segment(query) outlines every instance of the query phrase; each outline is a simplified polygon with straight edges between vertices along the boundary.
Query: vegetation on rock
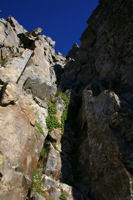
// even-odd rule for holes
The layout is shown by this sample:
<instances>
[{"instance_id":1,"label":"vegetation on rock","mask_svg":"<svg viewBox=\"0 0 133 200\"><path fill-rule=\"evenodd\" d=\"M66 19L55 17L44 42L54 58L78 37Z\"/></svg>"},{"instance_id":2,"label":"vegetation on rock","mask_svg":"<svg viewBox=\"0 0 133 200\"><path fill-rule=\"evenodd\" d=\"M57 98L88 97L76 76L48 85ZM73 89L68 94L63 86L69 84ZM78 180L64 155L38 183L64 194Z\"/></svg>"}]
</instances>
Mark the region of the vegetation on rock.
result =
<instances>
[{"instance_id":1,"label":"vegetation on rock","mask_svg":"<svg viewBox=\"0 0 133 200\"><path fill-rule=\"evenodd\" d=\"M39 195L40 193L40 195L45 197L44 194L44 188L45 186L43 180L42 182L41 171L40 173L37 169L33 174L32 178L31 189L35 190Z\"/></svg>"},{"instance_id":2,"label":"vegetation on rock","mask_svg":"<svg viewBox=\"0 0 133 200\"><path fill-rule=\"evenodd\" d=\"M39 131L41 135L42 134L44 137L44 132L42 128L38 122L36 122L35 125Z\"/></svg>"},{"instance_id":3,"label":"vegetation on rock","mask_svg":"<svg viewBox=\"0 0 133 200\"><path fill-rule=\"evenodd\" d=\"M57 109L56 104L52 103L49 103L48 107L48 111L49 115L55 115L57 113Z\"/></svg>"},{"instance_id":4,"label":"vegetation on rock","mask_svg":"<svg viewBox=\"0 0 133 200\"><path fill-rule=\"evenodd\" d=\"M61 200L67 200L66 193L64 192L62 192L59 198Z\"/></svg>"},{"instance_id":5,"label":"vegetation on rock","mask_svg":"<svg viewBox=\"0 0 133 200\"><path fill-rule=\"evenodd\" d=\"M49 114L47 118L46 117L46 122L49 133L55 128L59 128L60 126L60 124L57 117L55 116L57 112L56 104L50 103L48 106L48 114Z\"/></svg>"},{"instance_id":6,"label":"vegetation on rock","mask_svg":"<svg viewBox=\"0 0 133 200\"><path fill-rule=\"evenodd\" d=\"M44 159L47 155L47 149L44 147L43 147L40 154L40 159Z\"/></svg>"},{"instance_id":7,"label":"vegetation on rock","mask_svg":"<svg viewBox=\"0 0 133 200\"><path fill-rule=\"evenodd\" d=\"M65 123L68 117L68 110L70 101L66 94L61 92L58 90L57 89L56 96L56 97L60 96L65 103L65 109L62 114L61 119L61 127L63 133L64 131L64 129Z\"/></svg>"},{"instance_id":8,"label":"vegetation on rock","mask_svg":"<svg viewBox=\"0 0 133 200\"><path fill-rule=\"evenodd\" d=\"M48 195L46 194L44 190L45 190L45 184L43 180L42 179L42 175L41 171L39 171L38 167L34 173L33 173L31 185L30 189L36 192L40 195L48 200L52 200L52 198Z\"/></svg>"}]
</instances>

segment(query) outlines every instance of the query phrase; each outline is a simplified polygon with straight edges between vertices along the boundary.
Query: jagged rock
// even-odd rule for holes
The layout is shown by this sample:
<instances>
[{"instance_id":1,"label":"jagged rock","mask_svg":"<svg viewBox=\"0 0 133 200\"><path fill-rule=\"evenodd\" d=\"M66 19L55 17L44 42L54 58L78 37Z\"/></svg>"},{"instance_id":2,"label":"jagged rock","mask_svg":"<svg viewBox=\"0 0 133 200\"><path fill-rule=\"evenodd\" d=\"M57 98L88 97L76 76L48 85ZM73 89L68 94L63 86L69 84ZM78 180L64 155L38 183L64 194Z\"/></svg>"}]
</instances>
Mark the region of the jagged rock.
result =
<instances>
[{"instance_id":1,"label":"jagged rock","mask_svg":"<svg viewBox=\"0 0 133 200\"><path fill-rule=\"evenodd\" d=\"M74 44L71 50L68 52L67 57L70 61L71 59L76 61L79 62L81 63L79 64L84 64L88 61L87 52L83 49L78 46L78 44Z\"/></svg>"},{"instance_id":2,"label":"jagged rock","mask_svg":"<svg viewBox=\"0 0 133 200\"><path fill-rule=\"evenodd\" d=\"M0 44L2 47L4 42L5 36L5 31L4 20L2 18L0 21L0 33L1 35L0 40Z\"/></svg>"},{"instance_id":3,"label":"jagged rock","mask_svg":"<svg viewBox=\"0 0 133 200\"><path fill-rule=\"evenodd\" d=\"M41 34L42 33L42 29L40 27L32 31L30 31L30 35L31 34L35 37Z\"/></svg>"},{"instance_id":4,"label":"jagged rock","mask_svg":"<svg viewBox=\"0 0 133 200\"><path fill-rule=\"evenodd\" d=\"M37 104L41 107L48 109L48 107L47 103L46 103L37 97L35 95L34 99Z\"/></svg>"},{"instance_id":5,"label":"jagged rock","mask_svg":"<svg viewBox=\"0 0 133 200\"><path fill-rule=\"evenodd\" d=\"M23 72L32 53L32 51L27 49L26 49L21 56L22 57L14 57L8 60L8 62L4 65L5 66L0 68L0 75L1 73L0 79L4 82L14 82L16 83L19 79Z\"/></svg>"},{"instance_id":6,"label":"jagged rock","mask_svg":"<svg viewBox=\"0 0 133 200\"><path fill-rule=\"evenodd\" d=\"M43 178L45 185L47 188L48 189L57 185L57 182L53 179L45 175L44 174Z\"/></svg>"},{"instance_id":7,"label":"jagged rock","mask_svg":"<svg viewBox=\"0 0 133 200\"><path fill-rule=\"evenodd\" d=\"M81 40L81 46L74 45L72 49L68 54L67 58L54 50L55 42L50 38L44 35L40 35L42 30L40 28L27 32L12 16L5 20L0 18L0 110L0 199L9 200L24 200L31 182L31 177L38 161L41 148L44 147L40 159L45 153L45 160L42 159L43 171L42 177L46 184L44 190L46 197L58 200L64 191L68 200L88 200L92 199L103 200L108 198L110 200L129 200L133 193L132 177L133 171L133 98L132 94L133 90L132 79L133 75L132 64L132 33L133 9L131 0L100 0L98 6L88 21L88 26L82 35ZM60 122L65 106L60 97L53 98L56 92L57 86L64 91L69 92L70 104L63 135L60 128L54 130L48 134L46 123L46 118L48 114L47 102L56 100L57 111L56 116ZM35 193L32 199L46 199ZM46 138L45 144L43 146L44 138ZM41 130L42 136L37 130ZM34 127L38 124L38 129ZM45 150L45 145L49 147Z\"/></svg>"},{"instance_id":8,"label":"jagged rock","mask_svg":"<svg viewBox=\"0 0 133 200\"><path fill-rule=\"evenodd\" d=\"M49 140L54 143L54 146L58 152L61 152L61 143L62 133L60 128L56 128L58 129L54 129L49 135Z\"/></svg>"},{"instance_id":9,"label":"jagged rock","mask_svg":"<svg viewBox=\"0 0 133 200\"><path fill-rule=\"evenodd\" d=\"M59 199L59 198L61 194L61 193L60 189L55 187L51 187L48 192L50 196L53 200L55 200Z\"/></svg>"},{"instance_id":10,"label":"jagged rock","mask_svg":"<svg viewBox=\"0 0 133 200\"><path fill-rule=\"evenodd\" d=\"M3 19L1 19L0 22L0 30L1 36L0 45L2 46L4 45L6 47L11 47L13 46L18 47L19 43L20 42L18 37L17 36L17 35L13 29L9 22Z\"/></svg>"},{"instance_id":11,"label":"jagged rock","mask_svg":"<svg viewBox=\"0 0 133 200\"><path fill-rule=\"evenodd\" d=\"M88 26L82 35L81 40L81 47L77 49L73 53L73 57L76 61L75 64L75 71L72 70L74 64L67 65L70 70L66 69L65 74L64 72L62 83L65 77L66 87L69 80L70 85L69 87L74 88L75 82L79 83L79 87L84 87L92 81L92 79L100 79L105 89L110 89L121 92L132 90L132 84L131 78L133 73L131 65L132 65L132 36L132 9L133 11L131 0L126 0L124 3L120 0L116 2L112 1L103 1L96 9L88 21ZM80 70L77 77L76 76L78 67L77 62L78 57L85 52L86 56L80 64ZM78 51L79 55L76 59L76 55ZM84 72L84 66L86 66L88 66ZM127 38L129 39L127 43ZM125 49L124 51L121 49ZM121 7L118 6L121 5Z\"/></svg>"},{"instance_id":12,"label":"jagged rock","mask_svg":"<svg viewBox=\"0 0 133 200\"><path fill-rule=\"evenodd\" d=\"M54 148L52 144L50 144L50 149L48 155L46 166L44 169L45 174L50 177L56 180L60 178L61 170L61 160L59 152L56 150Z\"/></svg>"},{"instance_id":13,"label":"jagged rock","mask_svg":"<svg viewBox=\"0 0 133 200\"><path fill-rule=\"evenodd\" d=\"M53 55L53 60L55 63L60 65L63 66L67 63L64 62L66 62L66 58L63 56L62 55L59 51L57 54L56 53L54 57Z\"/></svg>"},{"instance_id":14,"label":"jagged rock","mask_svg":"<svg viewBox=\"0 0 133 200\"><path fill-rule=\"evenodd\" d=\"M36 47L34 50L34 54L30 59L24 72L19 80L18 84L22 86L25 82L25 88L30 87L32 91L33 95L39 97L40 99L44 99L51 96L51 93L54 94L56 93L56 87L55 83L56 79L55 74L53 70L47 60L45 59L44 54L43 44L42 41L35 41ZM40 88L40 91L37 90Z\"/></svg>"},{"instance_id":15,"label":"jagged rock","mask_svg":"<svg viewBox=\"0 0 133 200\"><path fill-rule=\"evenodd\" d=\"M124 1L120 0L116 1L110 0L108 1L104 0L99 2L99 5L88 20L88 26L81 37L81 47L74 46L68 54L71 58L67 64L63 74L62 74L60 86L64 91L68 89L72 90L71 97L71 102L77 103L77 109L79 109L79 114L77 118L78 122L82 127L81 131L79 130L81 142L80 148L77 147L78 154L80 155L79 174L80 184L76 183L77 188L82 192L84 199L92 198L99 200L108 199L130 199L133 193L132 184L133 164L131 154L132 156L133 148L132 142L133 136L132 126L133 118L133 108L132 97L133 89L132 78L133 74L132 65L133 50L132 27L133 16L132 15L133 10L132 1L128 0ZM82 109L79 108L82 103Z\"/></svg>"},{"instance_id":16,"label":"jagged rock","mask_svg":"<svg viewBox=\"0 0 133 200\"><path fill-rule=\"evenodd\" d=\"M70 51L69 51L67 56L71 58L74 58L75 60L76 54L77 53L79 49L79 45L76 43L75 43Z\"/></svg>"},{"instance_id":17,"label":"jagged rock","mask_svg":"<svg viewBox=\"0 0 133 200\"><path fill-rule=\"evenodd\" d=\"M10 16L7 18L7 20L13 28L17 35L23 33L28 32L22 27L24 26L22 26L16 21L14 17Z\"/></svg>"},{"instance_id":18,"label":"jagged rock","mask_svg":"<svg viewBox=\"0 0 133 200\"><path fill-rule=\"evenodd\" d=\"M1 65L4 66L7 61L8 63L9 58L12 58L14 54L16 57L17 51L15 47L7 48L9 47L2 47L0 50L1 54L0 52L1 56L0 55L1 59L0 57L1 63Z\"/></svg>"},{"instance_id":19,"label":"jagged rock","mask_svg":"<svg viewBox=\"0 0 133 200\"><path fill-rule=\"evenodd\" d=\"M65 103L60 96L56 99L57 115L56 113L56 115L59 121L61 122L61 119L63 112L64 111L66 106Z\"/></svg>"},{"instance_id":20,"label":"jagged rock","mask_svg":"<svg viewBox=\"0 0 133 200\"><path fill-rule=\"evenodd\" d=\"M46 118L48 115L48 106L44 107L41 106L40 108L39 104L35 101L34 102L32 95L30 94L24 93L24 97L23 95L20 99L23 106L23 103L25 106L25 101L28 102L28 103L30 106L32 110L35 114L36 118L36 120L40 125L44 133L44 137L46 137L48 132L47 126L46 123ZM32 121L32 117L34 116L30 115L31 121L32 124L34 122L35 124L34 117Z\"/></svg>"},{"instance_id":21,"label":"jagged rock","mask_svg":"<svg viewBox=\"0 0 133 200\"><path fill-rule=\"evenodd\" d=\"M0 151L0 199L13 200L25 199L31 182L31 178L38 161L45 137L47 136L48 130L46 124L46 118L48 115L48 111L47 100L56 93L56 84L55 86L56 79L54 69L50 67L54 64L53 58L55 55L54 47L55 43L52 39L42 35L40 35L42 29L37 29L28 33L13 17L8 17L7 21L1 18L0 23L0 91L1 92L0 97L0 125L1 140ZM43 131L43 137L39 132L37 128L35 128L36 121L38 122L40 127ZM46 56L46 51L50 54ZM63 56L60 55L61 61ZM27 89L25 93L24 88ZM41 198L40 196L36 198Z\"/></svg>"},{"instance_id":22,"label":"jagged rock","mask_svg":"<svg viewBox=\"0 0 133 200\"><path fill-rule=\"evenodd\" d=\"M56 101L57 110L62 113L63 113L63 112L65 108L65 103L60 96L59 96Z\"/></svg>"},{"instance_id":23,"label":"jagged rock","mask_svg":"<svg viewBox=\"0 0 133 200\"><path fill-rule=\"evenodd\" d=\"M32 199L35 200L46 200L46 199L37 193L36 192Z\"/></svg>"},{"instance_id":24,"label":"jagged rock","mask_svg":"<svg viewBox=\"0 0 133 200\"><path fill-rule=\"evenodd\" d=\"M3 88L2 93L1 104L4 105L11 103L15 103L19 98L20 93L18 87L17 89L17 85L13 83L10 83L6 84Z\"/></svg>"}]
</instances>

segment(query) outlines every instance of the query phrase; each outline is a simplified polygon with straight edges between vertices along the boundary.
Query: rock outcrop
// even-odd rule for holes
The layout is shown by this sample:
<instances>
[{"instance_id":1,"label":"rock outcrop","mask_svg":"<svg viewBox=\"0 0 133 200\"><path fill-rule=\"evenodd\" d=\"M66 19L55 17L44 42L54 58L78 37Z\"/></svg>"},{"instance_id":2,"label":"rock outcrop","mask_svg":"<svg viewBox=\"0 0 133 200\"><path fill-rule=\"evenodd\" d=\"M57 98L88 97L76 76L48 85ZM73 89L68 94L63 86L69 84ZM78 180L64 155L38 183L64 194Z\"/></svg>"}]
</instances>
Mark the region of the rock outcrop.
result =
<instances>
[{"instance_id":1,"label":"rock outcrop","mask_svg":"<svg viewBox=\"0 0 133 200\"><path fill-rule=\"evenodd\" d=\"M52 39L42 34L42 29L38 28L32 31L26 31L12 16L6 19L0 19L0 189L0 199L9 200L102 200L131 200L133 197L133 137L133 86L132 82L133 72L133 39L132 35L133 21L133 4L132 0L99 0L99 4L91 16L87 21L88 25L81 37L81 47L75 43L65 58L61 53L56 53L54 49L55 43Z\"/></svg>"},{"instance_id":2,"label":"rock outcrop","mask_svg":"<svg viewBox=\"0 0 133 200\"><path fill-rule=\"evenodd\" d=\"M52 99L56 92L57 88L55 83L56 81L56 77L52 66L63 63L66 59L61 54L57 55L54 49L55 42L50 38L43 35L40 35L42 30L39 28L33 31L28 32L12 17L8 17L8 20L0 19L0 91L0 155L0 199L7 200L21 200L26 199L27 194L30 186L33 173L36 168L44 142L46 135L47 137L48 130L46 124L46 118L48 115L48 108L47 103Z\"/></svg>"},{"instance_id":3,"label":"rock outcrop","mask_svg":"<svg viewBox=\"0 0 133 200\"><path fill-rule=\"evenodd\" d=\"M74 45L68 56L71 57L70 61L66 64L66 69L61 79L61 83L60 87L64 90L68 89L72 91L72 95L71 99L78 100L81 106L79 110L79 115L77 119L81 129L79 138L81 138L80 147L78 148L79 160L80 185L79 190L89 194L87 199L90 197L99 200L109 199L114 200L130 199L133 194L132 181L132 169L133 165L132 160L132 151L133 153L132 142L133 105L132 101L133 91L132 76L133 78L133 37L132 33L133 23L132 24L133 18L132 14L133 10L133 3L129 0L124 1L120 0L116 1L112 0L99 2L98 6L87 22L88 26L81 37L81 46Z\"/></svg>"}]
</instances>

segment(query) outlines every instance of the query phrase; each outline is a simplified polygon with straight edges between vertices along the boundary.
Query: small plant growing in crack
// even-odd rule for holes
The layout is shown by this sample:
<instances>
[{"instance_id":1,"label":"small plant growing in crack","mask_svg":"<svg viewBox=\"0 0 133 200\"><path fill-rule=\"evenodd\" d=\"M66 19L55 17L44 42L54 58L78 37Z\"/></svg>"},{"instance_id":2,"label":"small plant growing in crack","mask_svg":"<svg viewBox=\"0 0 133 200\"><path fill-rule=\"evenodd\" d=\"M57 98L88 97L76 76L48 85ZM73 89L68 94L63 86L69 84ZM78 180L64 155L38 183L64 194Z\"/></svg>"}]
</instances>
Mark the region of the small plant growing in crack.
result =
<instances>
[{"instance_id":1,"label":"small plant growing in crack","mask_svg":"<svg viewBox=\"0 0 133 200\"><path fill-rule=\"evenodd\" d=\"M60 96L65 103L65 108L62 114L61 119L61 124L62 134L64 131L65 123L68 117L68 113L69 105L70 101L66 94L61 92L58 90L57 91L55 96L57 97Z\"/></svg>"},{"instance_id":2,"label":"small plant growing in crack","mask_svg":"<svg viewBox=\"0 0 133 200\"><path fill-rule=\"evenodd\" d=\"M43 147L40 154L40 158L42 159L46 157L47 155L47 151L45 147Z\"/></svg>"},{"instance_id":3,"label":"small plant growing in crack","mask_svg":"<svg viewBox=\"0 0 133 200\"><path fill-rule=\"evenodd\" d=\"M41 126L37 121L35 124L35 125L39 131L41 135L42 134L44 137L44 132Z\"/></svg>"},{"instance_id":4,"label":"small plant growing in crack","mask_svg":"<svg viewBox=\"0 0 133 200\"><path fill-rule=\"evenodd\" d=\"M36 170L33 174L32 179L31 185L31 189L35 190L36 192L42 196L44 196L44 191L43 191L45 186L43 181L42 180L41 173L40 172Z\"/></svg>"},{"instance_id":5,"label":"small plant growing in crack","mask_svg":"<svg viewBox=\"0 0 133 200\"><path fill-rule=\"evenodd\" d=\"M46 122L49 133L55 128L60 128L61 125L60 124L57 117L56 116L57 111L56 104L52 103L51 102L48 106L48 114L49 114L47 118L46 117Z\"/></svg>"},{"instance_id":6,"label":"small plant growing in crack","mask_svg":"<svg viewBox=\"0 0 133 200\"><path fill-rule=\"evenodd\" d=\"M64 192L62 192L59 198L61 200L67 200L66 193Z\"/></svg>"},{"instance_id":7,"label":"small plant growing in crack","mask_svg":"<svg viewBox=\"0 0 133 200\"><path fill-rule=\"evenodd\" d=\"M45 193L45 184L43 180L42 181L42 176L41 171L38 170L40 169L36 169L34 173L33 173L31 185L30 190L32 190L36 192L40 195L48 200L53 200L50 196Z\"/></svg>"}]
</instances>

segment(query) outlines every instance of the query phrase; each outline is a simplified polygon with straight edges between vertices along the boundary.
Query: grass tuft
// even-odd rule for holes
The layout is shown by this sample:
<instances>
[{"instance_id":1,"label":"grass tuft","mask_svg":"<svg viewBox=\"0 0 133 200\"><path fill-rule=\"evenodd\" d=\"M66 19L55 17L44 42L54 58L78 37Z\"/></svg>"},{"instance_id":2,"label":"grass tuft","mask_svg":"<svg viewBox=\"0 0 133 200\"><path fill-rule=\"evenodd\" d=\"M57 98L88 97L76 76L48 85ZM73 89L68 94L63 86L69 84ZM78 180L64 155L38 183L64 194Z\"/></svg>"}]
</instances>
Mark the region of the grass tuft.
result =
<instances>
[{"instance_id":1,"label":"grass tuft","mask_svg":"<svg viewBox=\"0 0 133 200\"><path fill-rule=\"evenodd\" d=\"M64 192L62 192L59 198L61 200L67 200L66 193Z\"/></svg>"},{"instance_id":2,"label":"grass tuft","mask_svg":"<svg viewBox=\"0 0 133 200\"><path fill-rule=\"evenodd\" d=\"M44 132L42 128L38 122L36 122L35 125L39 131L41 135L42 134L44 137Z\"/></svg>"}]
</instances>

